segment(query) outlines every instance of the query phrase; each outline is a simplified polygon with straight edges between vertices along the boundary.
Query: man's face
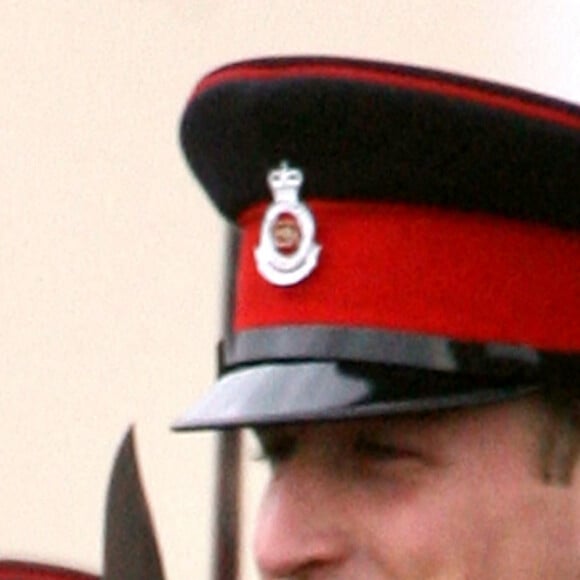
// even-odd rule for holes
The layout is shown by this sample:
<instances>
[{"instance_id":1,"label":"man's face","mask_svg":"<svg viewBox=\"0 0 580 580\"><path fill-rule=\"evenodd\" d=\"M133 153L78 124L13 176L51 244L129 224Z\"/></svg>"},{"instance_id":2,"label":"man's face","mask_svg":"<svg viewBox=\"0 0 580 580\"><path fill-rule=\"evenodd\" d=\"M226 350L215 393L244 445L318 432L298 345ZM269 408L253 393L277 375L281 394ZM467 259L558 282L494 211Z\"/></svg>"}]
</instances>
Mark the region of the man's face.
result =
<instances>
[{"instance_id":1,"label":"man's face","mask_svg":"<svg viewBox=\"0 0 580 580\"><path fill-rule=\"evenodd\" d=\"M272 465L272 476L261 505L254 544L258 566L265 579L406 580L488 580L571 580L580 578L580 488L577 479L569 486L545 485L540 476L540 434L543 416L535 400L422 416L260 429L257 433L265 455Z\"/></svg>"}]
</instances>

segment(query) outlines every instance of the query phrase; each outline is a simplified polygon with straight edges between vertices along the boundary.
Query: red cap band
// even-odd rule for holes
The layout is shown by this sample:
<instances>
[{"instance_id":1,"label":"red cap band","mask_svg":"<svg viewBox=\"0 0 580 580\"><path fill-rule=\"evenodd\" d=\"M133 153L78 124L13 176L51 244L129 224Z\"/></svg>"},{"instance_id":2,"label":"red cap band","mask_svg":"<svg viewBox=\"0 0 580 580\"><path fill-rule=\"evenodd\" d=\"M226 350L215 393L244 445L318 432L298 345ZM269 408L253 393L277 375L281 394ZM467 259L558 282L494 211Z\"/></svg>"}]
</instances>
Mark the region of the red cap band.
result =
<instances>
[{"instance_id":1,"label":"red cap band","mask_svg":"<svg viewBox=\"0 0 580 580\"><path fill-rule=\"evenodd\" d=\"M528 345L539 349L570 352L580 350L579 304L580 288L580 240L575 232L555 230L547 226L486 215L449 211L435 208L378 202L306 200L317 223L316 240L322 247L318 266L308 278L292 286L278 287L264 280L256 268L254 250L258 244L265 205L253 207L241 216L242 237L237 285L234 331L285 325L330 325L394 330L480 342L499 342Z\"/></svg>"}]
</instances>

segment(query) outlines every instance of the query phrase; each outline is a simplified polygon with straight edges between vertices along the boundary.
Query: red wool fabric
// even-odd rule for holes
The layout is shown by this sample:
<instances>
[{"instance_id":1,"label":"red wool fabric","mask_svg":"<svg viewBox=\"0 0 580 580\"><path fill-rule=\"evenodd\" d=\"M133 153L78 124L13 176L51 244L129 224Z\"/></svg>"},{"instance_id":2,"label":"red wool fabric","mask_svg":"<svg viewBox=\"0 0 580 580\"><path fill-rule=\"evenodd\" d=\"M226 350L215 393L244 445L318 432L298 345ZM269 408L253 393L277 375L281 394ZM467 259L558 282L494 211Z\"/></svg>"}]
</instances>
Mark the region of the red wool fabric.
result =
<instances>
[{"instance_id":1,"label":"red wool fabric","mask_svg":"<svg viewBox=\"0 0 580 580\"><path fill-rule=\"evenodd\" d=\"M0 580L99 580L98 576L65 568L38 563L17 561L0 561Z\"/></svg>"},{"instance_id":2,"label":"red wool fabric","mask_svg":"<svg viewBox=\"0 0 580 580\"><path fill-rule=\"evenodd\" d=\"M321 324L403 331L481 342L493 341L529 345L543 350L568 351L580 349L579 307L580 285L580 241L575 232L557 230L546 226L479 214L471 214L434 208L379 202L313 200L305 200L314 215L317 225L316 240L322 247L318 266L308 278L291 287L276 287L262 278L255 267L254 250L259 243L261 222L267 206L263 204L246 211L239 219L243 232L238 273L234 327L235 332L272 326Z\"/></svg>"}]
</instances>

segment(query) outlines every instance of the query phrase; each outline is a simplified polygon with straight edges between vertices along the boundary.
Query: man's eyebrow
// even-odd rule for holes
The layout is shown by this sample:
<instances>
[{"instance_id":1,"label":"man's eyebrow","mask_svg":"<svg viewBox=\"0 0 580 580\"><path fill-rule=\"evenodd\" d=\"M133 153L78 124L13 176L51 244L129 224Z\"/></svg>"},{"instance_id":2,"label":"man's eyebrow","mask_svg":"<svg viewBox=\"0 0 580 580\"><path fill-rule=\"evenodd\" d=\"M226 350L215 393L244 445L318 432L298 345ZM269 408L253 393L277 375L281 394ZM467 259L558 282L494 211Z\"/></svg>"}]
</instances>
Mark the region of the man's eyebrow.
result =
<instances>
[{"instance_id":1,"label":"man's eyebrow","mask_svg":"<svg viewBox=\"0 0 580 580\"><path fill-rule=\"evenodd\" d=\"M428 437L431 438L451 432L455 428L461 423L461 418L469 416L465 409L450 409L444 411L432 412L428 411L410 415L391 417L393 418L383 417L381 421L376 421L360 425L361 429L366 432L379 431L386 437L391 437L396 440L404 438L415 439Z\"/></svg>"}]
</instances>

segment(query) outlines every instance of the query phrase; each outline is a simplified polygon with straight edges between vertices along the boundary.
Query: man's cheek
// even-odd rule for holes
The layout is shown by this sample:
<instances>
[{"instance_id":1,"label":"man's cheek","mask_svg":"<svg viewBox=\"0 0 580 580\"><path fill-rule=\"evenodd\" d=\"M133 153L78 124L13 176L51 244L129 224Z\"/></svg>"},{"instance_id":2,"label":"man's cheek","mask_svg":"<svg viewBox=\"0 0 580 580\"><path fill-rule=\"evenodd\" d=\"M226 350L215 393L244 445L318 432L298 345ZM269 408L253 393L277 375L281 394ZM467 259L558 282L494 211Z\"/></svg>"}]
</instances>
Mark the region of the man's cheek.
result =
<instances>
[{"instance_id":1,"label":"man's cheek","mask_svg":"<svg viewBox=\"0 0 580 580\"><path fill-rule=\"evenodd\" d=\"M385 509L382 513L377 508L367 522L365 532L359 539L361 546L368 546L373 560L380 561L386 577L388 572L392 577L407 580L420 580L446 578L460 578L464 567L462 563L464 552L466 536L458 531L449 520L449 515L438 509L426 510L405 505L398 508Z\"/></svg>"}]
</instances>

